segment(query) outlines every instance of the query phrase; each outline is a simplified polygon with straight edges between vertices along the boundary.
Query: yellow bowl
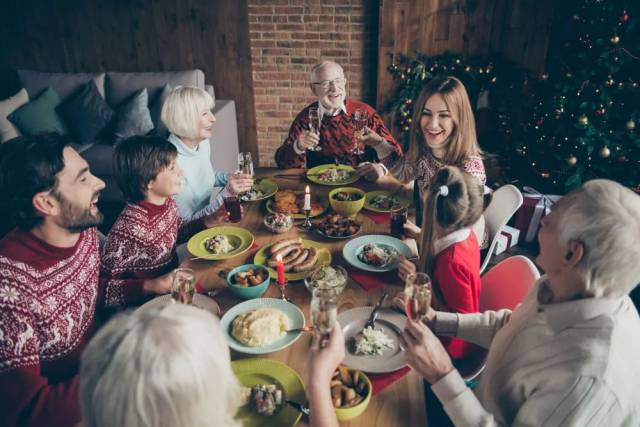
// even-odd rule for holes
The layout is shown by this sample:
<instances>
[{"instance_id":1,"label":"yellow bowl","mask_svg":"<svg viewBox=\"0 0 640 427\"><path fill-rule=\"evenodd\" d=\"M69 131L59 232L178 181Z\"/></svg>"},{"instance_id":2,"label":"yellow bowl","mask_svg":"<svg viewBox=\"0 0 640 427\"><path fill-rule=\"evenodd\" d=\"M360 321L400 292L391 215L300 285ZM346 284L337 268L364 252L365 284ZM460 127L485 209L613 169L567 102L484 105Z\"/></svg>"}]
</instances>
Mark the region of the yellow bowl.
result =
<instances>
[{"instance_id":1,"label":"yellow bowl","mask_svg":"<svg viewBox=\"0 0 640 427\"><path fill-rule=\"evenodd\" d=\"M339 214L345 217L354 217L364 206L365 200L364 191L360 189L352 187L343 187L332 190L329 194L329 201L332 208ZM341 201L334 198L337 193L357 194L361 196L358 200L350 201Z\"/></svg>"},{"instance_id":2,"label":"yellow bowl","mask_svg":"<svg viewBox=\"0 0 640 427\"><path fill-rule=\"evenodd\" d=\"M337 418L341 421L345 421L353 419L361 415L365 411L369 404L372 396L372 385L370 380L367 375L360 371L367 385L367 395L361 402L354 406L346 408L335 408ZM352 373L355 369L349 369L349 372Z\"/></svg>"}]
</instances>

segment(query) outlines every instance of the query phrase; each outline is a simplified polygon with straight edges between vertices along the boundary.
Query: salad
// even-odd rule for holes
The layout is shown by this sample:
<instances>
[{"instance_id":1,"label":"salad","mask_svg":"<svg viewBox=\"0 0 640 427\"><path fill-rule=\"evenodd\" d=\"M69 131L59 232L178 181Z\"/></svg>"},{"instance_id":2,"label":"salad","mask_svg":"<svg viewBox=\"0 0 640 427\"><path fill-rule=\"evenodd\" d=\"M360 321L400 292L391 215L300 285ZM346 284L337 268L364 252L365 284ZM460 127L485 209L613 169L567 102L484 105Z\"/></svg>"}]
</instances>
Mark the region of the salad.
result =
<instances>
[{"instance_id":1,"label":"salad","mask_svg":"<svg viewBox=\"0 0 640 427\"><path fill-rule=\"evenodd\" d=\"M205 249L214 254L222 254L230 252L234 250L235 248L231 243L226 235L219 234L207 239L204 243Z\"/></svg>"},{"instance_id":2,"label":"salad","mask_svg":"<svg viewBox=\"0 0 640 427\"><path fill-rule=\"evenodd\" d=\"M239 198L241 202L244 202L256 200L263 197L266 193L261 189L257 187L254 185L250 190L239 194Z\"/></svg>"},{"instance_id":3,"label":"salad","mask_svg":"<svg viewBox=\"0 0 640 427\"><path fill-rule=\"evenodd\" d=\"M247 388L244 393L251 407L252 411L261 416L270 416L274 414L278 407L284 403L282 390L275 384L257 384L249 389Z\"/></svg>"},{"instance_id":4,"label":"salad","mask_svg":"<svg viewBox=\"0 0 640 427\"><path fill-rule=\"evenodd\" d=\"M283 213L274 213L266 216L265 219L265 225L274 232L285 231L289 230L292 227L293 223L292 217L290 215Z\"/></svg>"},{"instance_id":5,"label":"salad","mask_svg":"<svg viewBox=\"0 0 640 427\"><path fill-rule=\"evenodd\" d=\"M343 270L338 269L329 265L326 265L313 272L307 280L311 288L324 289L335 289L339 292L345 287L347 278Z\"/></svg>"},{"instance_id":6,"label":"salad","mask_svg":"<svg viewBox=\"0 0 640 427\"><path fill-rule=\"evenodd\" d=\"M381 245L373 243L369 243L364 246L362 250L357 256L361 262L378 267L382 267L390 264L398 259L398 252L395 248L385 245Z\"/></svg>"},{"instance_id":7,"label":"salad","mask_svg":"<svg viewBox=\"0 0 640 427\"><path fill-rule=\"evenodd\" d=\"M371 199L370 204L374 207L379 209L390 210L394 210L398 209L402 206L399 200L395 196L391 196L384 194L380 194Z\"/></svg>"},{"instance_id":8,"label":"salad","mask_svg":"<svg viewBox=\"0 0 640 427\"><path fill-rule=\"evenodd\" d=\"M350 179L352 176L353 172L348 170L333 168L329 168L317 177L321 182L330 182L328 183L344 181Z\"/></svg>"},{"instance_id":9,"label":"salad","mask_svg":"<svg viewBox=\"0 0 640 427\"><path fill-rule=\"evenodd\" d=\"M393 340L388 337L382 330L375 329L371 327L366 327L362 332L355 340L355 354L360 355L382 355L384 350L393 348L394 344Z\"/></svg>"},{"instance_id":10,"label":"salad","mask_svg":"<svg viewBox=\"0 0 640 427\"><path fill-rule=\"evenodd\" d=\"M340 201L355 201L360 200L363 196L362 194L343 191L340 191L333 195L333 199Z\"/></svg>"}]
</instances>

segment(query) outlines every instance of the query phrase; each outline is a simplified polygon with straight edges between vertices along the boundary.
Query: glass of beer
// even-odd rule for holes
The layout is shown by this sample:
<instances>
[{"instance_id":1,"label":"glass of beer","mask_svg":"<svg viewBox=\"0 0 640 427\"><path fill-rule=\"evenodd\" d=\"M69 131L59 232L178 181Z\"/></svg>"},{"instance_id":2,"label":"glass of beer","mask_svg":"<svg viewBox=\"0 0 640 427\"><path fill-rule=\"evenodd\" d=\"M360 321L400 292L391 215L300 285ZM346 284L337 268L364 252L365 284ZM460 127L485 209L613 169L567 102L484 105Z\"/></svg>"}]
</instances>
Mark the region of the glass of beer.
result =
<instances>
[{"instance_id":1,"label":"glass of beer","mask_svg":"<svg viewBox=\"0 0 640 427\"><path fill-rule=\"evenodd\" d=\"M431 304L432 294L432 289L431 280L426 273L414 273L408 275L405 281L405 287L404 291L406 300L405 301L405 310L408 317L414 320L421 320L427 316Z\"/></svg>"},{"instance_id":2,"label":"glass of beer","mask_svg":"<svg viewBox=\"0 0 640 427\"><path fill-rule=\"evenodd\" d=\"M314 329L321 334L321 342L329 338L335 324L337 316L337 292L332 289L322 289L314 288L313 291L310 305L312 322Z\"/></svg>"},{"instance_id":3,"label":"glass of beer","mask_svg":"<svg viewBox=\"0 0 640 427\"><path fill-rule=\"evenodd\" d=\"M228 196L224 198L224 206L229 214L229 222L236 223L242 220L242 212L239 198L236 196Z\"/></svg>"},{"instance_id":4,"label":"glass of beer","mask_svg":"<svg viewBox=\"0 0 640 427\"><path fill-rule=\"evenodd\" d=\"M179 268L174 271L174 273L171 290L171 297L173 302L190 305L192 304L193 298L195 291L195 275L193 270L188 268Z\"/></svg>"}]
</instances>

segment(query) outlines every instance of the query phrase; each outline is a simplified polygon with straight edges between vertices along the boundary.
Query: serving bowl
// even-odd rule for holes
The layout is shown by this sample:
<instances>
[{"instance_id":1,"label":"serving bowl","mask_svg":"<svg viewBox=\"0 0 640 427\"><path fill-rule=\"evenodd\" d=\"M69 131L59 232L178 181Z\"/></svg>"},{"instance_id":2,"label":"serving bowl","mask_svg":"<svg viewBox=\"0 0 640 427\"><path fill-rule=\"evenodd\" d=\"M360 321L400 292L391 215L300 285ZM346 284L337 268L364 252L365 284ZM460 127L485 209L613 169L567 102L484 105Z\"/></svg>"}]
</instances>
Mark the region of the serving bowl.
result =
<instances>
[{"instance_id":1,"label":"serving bowl","mask_svg":"<svg viewBox=\"0 0 640 427\"><path fill-rule=\"evenodd\" d=\"M265 215L264 222L265 227L274 233L279 234L285 233L291 229L293 225L293 220L291 216L287 214L281 213L270 213ZM279 226L274 226L274 220L279 219L285 225Z\"/></svg>"},{"instance_id":2,"label":"serving bowl","mask_svg":"<svg viewBox=\"0 0 640 427\"><path fill-rule=\"evenodd\" d=\"M335 286L326 286L321 289L334 289L336 292L336 294L340 294L346 286L348 279L348 274L346 270L341 266L337 265L323 265L312 272L304 279L304 283L308 290L312 293L314 288L318 288L316 281L320 278L321 270L326 267L330 267L337 271L338 274L344 278L343 283Z\"/></svg>"},{"instance_id":3,"label":"serving bowl","mask_svg":"<svg viewBox=\"0 0 640 427\"><path fill-rule=\"evenodd\" d=\"M344 408L335 408L336 415L339 421L347 421L355 418L361 415L367 408L370 402L372 395L372 385L370 380L367 375L360 371L361 378L365 381L367 388L366 396L364 398L361 402L353 406ZM349 368L349 374L353 376L354 369Z\"/></svg>"},{"instance_id":4,"label":"serving bowl","mask_svg":"<svg viewBox=\"0 0 640 427\"><path fill-rule=\"evenodd\" d=\"M365 193L363 190L353 187L342 187L332 190L329 194L329 201L331 206L336 212L345 217L353 217L364 207L365 199ZM359 199L351 201L352 200L343 201L335 199L335 195L339 193L356 194L360 195Z\"/></svg>"},{"instance_id":5,"label":"serving bowl","mask_svg":"<svg viewBox=\"0 0 640 427\"><path fill-rule=\"evenodd\" d=\"M270 278L269 271L263 266L255 264L245 264L231 270L227 275L227 283L232 292L243 299L250 299L257 298L266 292L270 283ZM250 269L257 270L263 270L266 276L265 280L259 284L247 287L243 287L236 284L234 277L237 272L244 272Z\"/></svg>"}]
</instances>

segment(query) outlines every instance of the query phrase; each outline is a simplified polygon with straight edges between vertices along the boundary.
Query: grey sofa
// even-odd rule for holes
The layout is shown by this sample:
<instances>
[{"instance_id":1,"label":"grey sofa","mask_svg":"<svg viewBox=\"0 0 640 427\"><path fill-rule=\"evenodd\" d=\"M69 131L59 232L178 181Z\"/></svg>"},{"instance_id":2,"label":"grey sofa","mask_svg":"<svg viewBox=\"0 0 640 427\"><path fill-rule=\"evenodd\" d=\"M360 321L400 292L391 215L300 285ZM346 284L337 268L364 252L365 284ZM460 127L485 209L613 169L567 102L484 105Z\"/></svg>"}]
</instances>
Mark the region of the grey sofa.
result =
<instances>
[{"instance_id":1,"label":"grey sofa","mask_svg":"<svg viewBox=\"0 0 640 427\"><path fill-rule=\"evenodd\" d=\"M233 100L216 100L213 87L205 84L205 76L202 70L195 70L164 72L143 72L69 73L51 73L27 70L17 70L22 85L27 91L31 99L35 97L45 88L52 87L59 95L63 99L88 82L93 79L99 91L110 106L114 108L124 100L143 88L147 88L150 101L155 99L167 83L172 87L181 86L195 86L206 90L215 99L214 114L216 118L212 140L212 162L215 169L232 172L237 168L238 138L235 104ZM102 202L122 201L122 195L112 175L112 164L113 146L97 142L75 147L89 164L93 174L105 181L106 187L101 196Z\"/></svg>"}]
</instances>

